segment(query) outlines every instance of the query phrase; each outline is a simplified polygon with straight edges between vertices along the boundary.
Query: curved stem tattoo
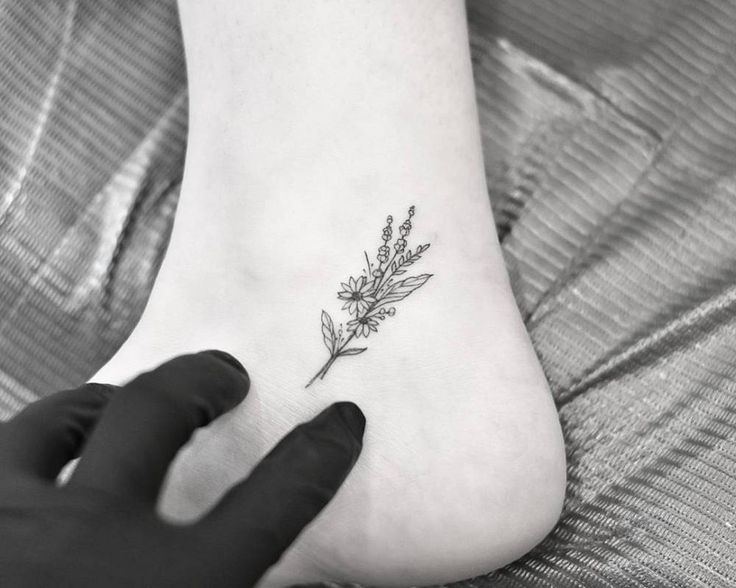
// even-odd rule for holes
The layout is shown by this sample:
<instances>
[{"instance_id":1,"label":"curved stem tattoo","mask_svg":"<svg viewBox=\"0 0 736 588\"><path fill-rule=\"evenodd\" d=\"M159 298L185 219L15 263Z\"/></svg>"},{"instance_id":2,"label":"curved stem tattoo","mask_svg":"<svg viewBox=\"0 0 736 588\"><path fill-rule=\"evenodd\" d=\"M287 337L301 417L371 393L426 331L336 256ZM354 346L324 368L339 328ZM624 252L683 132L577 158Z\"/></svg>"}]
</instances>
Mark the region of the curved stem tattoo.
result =
<instances>
[{"instance_id":1,"label":"curved stem tattoo","mask_svg":"<svg viewBox=\"0 0 736 588\"><path fill-rule=\"evenodd\" d=\"M323 309L321 317L323 342L330 353L330 357L305 386L306 389L318 379L323 379L336 360L341 357L358 355L366 351L367 347L347 347L350 342L361 337L367 338L372 332L377 332L379 322L395 315L396 309L392 305L402 300L425 284L433 274L423 274L397 280L397 277L406 273L406 268L417 262L430 247L429 243L417 246L416 250L407 249L407 238L411 231L415 208L412 204L408 210L408 215L399 228L399 234L390 247L389 243L393 236L393 217L389 215L382 233L382 244L378 249L376 263L372 263L366 251L364 251L366 266L358 278L350 277L347 282L341 283L342 289L337 295L338 299L344 303L342 309L347 311L352 318L348 321L344 340L342 322L336 330L332 317Z\"/></svg>"}]
</instances>

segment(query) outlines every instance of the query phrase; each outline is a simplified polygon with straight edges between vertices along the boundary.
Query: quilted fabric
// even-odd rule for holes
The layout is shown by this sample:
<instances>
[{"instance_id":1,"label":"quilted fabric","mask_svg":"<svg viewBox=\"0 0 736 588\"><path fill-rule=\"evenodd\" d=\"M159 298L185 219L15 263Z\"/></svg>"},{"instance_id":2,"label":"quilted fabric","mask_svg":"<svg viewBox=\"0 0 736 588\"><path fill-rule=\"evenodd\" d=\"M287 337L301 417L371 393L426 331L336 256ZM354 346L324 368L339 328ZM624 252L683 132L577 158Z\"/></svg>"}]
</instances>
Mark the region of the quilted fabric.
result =
<instances>
[{"instance_id":1,"label":"quilted fabric","mask_svg":"<svg viewBox=\"0 0 736 588\"><path fill-rule=\"evenodd\" d=\"M554 392L568 447L568 495L561 521L549 537L525 558L490 575L466 581L463 586L603 587L736 586L736 287L736 36L736 0L468 0L468 14L490 196L516 298ZM186 136L186 83L175 2L64 0L36 3L7 0L0 5L0 415L7 417L37 396L80 383L96 371L124 340L140 313L166 247L180 182Z\"/></svg>"}]
</instances>

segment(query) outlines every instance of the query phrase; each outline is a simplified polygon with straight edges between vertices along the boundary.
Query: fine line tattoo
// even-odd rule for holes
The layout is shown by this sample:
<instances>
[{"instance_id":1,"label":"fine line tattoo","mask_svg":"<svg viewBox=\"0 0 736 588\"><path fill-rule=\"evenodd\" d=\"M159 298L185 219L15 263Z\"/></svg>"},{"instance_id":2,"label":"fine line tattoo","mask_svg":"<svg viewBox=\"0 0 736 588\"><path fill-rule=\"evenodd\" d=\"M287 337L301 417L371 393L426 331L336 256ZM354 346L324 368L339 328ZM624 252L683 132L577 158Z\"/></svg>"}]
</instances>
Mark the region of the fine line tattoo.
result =
<instances>
[{"instance_id":1,"label":"fine line tattoo","mask_svg":"<svg viewBox=\"0 0 736 588\"><path fill-rule=\"evenodd\" d=\"M336 330L332 317L323 309L321 319L323 341L331 355L327 361L305 386L307 389L317 378L323 379L334 362L340 357L359 355L368 347L347 347L354 338L367 337L373 332L377 332L379 322L396 314L396 308L392 305L402 300L425 284L433 274L424 274L400 279L396 278L406 273L408 267L417 262L430 247L429 243L418 245L414 252L407 248L407 239L412 227L411 220L415 213L415 208L412 204L408 211L408 215L399 228L399 234L392 246L388 246L393 236L393 217L389 215L382 233L382 244L379 248L375 263L371 262L368 253L364 251L366 265L359 278L351 277L341 285L342 289L336 296L344 303L342 309L347 311L352 318L347 321L347 328L344 336L342 322Z\"/></svg>"}]
</instances>

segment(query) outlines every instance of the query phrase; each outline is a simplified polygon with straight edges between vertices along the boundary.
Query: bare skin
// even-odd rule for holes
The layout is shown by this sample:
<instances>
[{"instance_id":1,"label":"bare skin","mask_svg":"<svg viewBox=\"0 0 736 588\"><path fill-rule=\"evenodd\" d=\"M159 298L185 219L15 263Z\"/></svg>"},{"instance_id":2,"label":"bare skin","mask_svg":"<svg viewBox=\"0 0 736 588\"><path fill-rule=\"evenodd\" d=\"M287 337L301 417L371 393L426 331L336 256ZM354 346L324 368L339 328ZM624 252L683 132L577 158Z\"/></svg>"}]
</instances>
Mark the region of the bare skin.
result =
<instances>
[{"instance_id":1,"label":"bare skin","mask_svg":"<svg viewBox=\"0 0 736 588\"><path fill-rule=\"evenodd\" d=\"M463 2L456 0L253 2L179 0L190 82L190 135L184 182L171 243L144 315L128 341L94 379L116 383L178 354L209 348L225 349L243 361L251 376L251 391L243 405L199 434L173 465L159 508L166 516L183 519L199 516L254 465L286 431L337 399L357 402L367 417L363 455L338 495L264 580L265 585L325 580L397 585L449 582L489 571L524 555L552 529L559 517L565 490L565 452L558 418L543 374L513 300L488 204ZM394 216L392 247L410 205L416 206L407 246L432 245L402 278L431 274L431 278L394 305L395 313L348 343L367 350L332 362L327 373L305 386L332 356L322 340L322 310L346 328L350 313L337 293L367 265L364 250L376 264L387 215Z\"/></svg>"}]
</instances>

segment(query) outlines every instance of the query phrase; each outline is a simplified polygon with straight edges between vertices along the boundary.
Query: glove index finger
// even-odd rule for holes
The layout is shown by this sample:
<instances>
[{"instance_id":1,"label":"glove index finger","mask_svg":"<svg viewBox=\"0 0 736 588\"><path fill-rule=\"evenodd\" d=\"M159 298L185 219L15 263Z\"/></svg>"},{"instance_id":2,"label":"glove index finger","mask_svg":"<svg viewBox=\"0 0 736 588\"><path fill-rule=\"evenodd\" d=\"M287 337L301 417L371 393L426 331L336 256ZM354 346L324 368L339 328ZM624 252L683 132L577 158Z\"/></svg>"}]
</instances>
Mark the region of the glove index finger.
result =
<instances>
[{"instance_id":1,"label":"glove index finger","mask_svg":"<svg viewBox=\"0 0 736 588\"><path fill-rule=\"evenodd\" d=\"M243 585L252 585L276 562L307 524L313 520L333 497L351 470L361 452L365 418L359 408L351 402L338 402L328 407L309 422L299 425L283 438L255 468L249 477L229 490L205 517L195 524L193 529L200 537L205 550L203 557L216 570L231 569L240 574L235 580Z\"/></svg>"},{"instance_id":2,"label":"glove index finger","mask_svg":"<svg viewBox=\"0 0 736 588\"><path fill-rule=\"evenodd\" d=\"M208 351L176 357L153 370L140 375L121 388L110 403L83 451L79 462L68 483L69 488L76 485L97 488L111 493L127 495L154 504L171 461L197 428L204 426L242 401L249 389L249 379L243 366L228 354L218 351Z\"/></svg>"},{"instance_id":3,"label":"glove index finger","mask_svg":"<svg viewBox=\"0 0 736 588\"><path fill-rule=\"evenodd\" d=\"M0 470L3 474L13 472L23 472L53 481L66 463L75 458L117 387L93 383L88 383L78 388L59 392L36 401L26 407L6 423L0 424Z\"/></svg>"}]
</instances>

